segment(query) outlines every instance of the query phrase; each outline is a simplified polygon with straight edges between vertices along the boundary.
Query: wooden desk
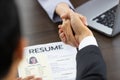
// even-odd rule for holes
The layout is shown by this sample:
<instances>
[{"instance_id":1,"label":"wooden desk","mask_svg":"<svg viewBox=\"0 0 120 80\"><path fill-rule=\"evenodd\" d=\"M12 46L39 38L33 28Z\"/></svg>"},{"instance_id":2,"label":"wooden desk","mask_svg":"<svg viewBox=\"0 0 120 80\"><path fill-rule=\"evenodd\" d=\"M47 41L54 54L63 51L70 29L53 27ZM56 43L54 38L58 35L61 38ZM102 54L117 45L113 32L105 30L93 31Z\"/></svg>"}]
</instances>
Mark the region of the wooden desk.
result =
<instances>
[{"instance_id":1,"label":"wooden desk","mask_svg":"<svg viewBox=\"0 0 120 80\"><path fill-rule=\"evenodd\" d=\"M49 19L47 15L43 10L36 0L18 0L18 2L20 5L20 10L21 10L20 12L22 16L21 18L23 26L23 32L24 36L28 39L29 43L28 45L34 45L44 43L46 43L60 41L58 34L57 24L55 24ZM120 80L120 35L115 36L117 37L111 38L107 37L93 30L92 30L97 40L102 52L104 58L107 65L107 76L108 80ZM71 0L75 7L84 2L88 0Z\"/></svg>"}]
</instances>

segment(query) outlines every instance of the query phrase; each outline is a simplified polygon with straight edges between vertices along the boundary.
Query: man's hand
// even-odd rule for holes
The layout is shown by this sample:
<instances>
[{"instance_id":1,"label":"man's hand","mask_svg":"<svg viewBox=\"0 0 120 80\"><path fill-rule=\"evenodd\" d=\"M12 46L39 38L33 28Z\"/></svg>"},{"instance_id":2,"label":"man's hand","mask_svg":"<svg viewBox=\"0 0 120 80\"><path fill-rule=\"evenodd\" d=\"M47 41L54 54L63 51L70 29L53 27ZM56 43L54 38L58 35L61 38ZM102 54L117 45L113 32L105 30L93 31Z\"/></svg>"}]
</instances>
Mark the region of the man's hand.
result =
<instances>
[{"instance_id":1,"label":"man's hand","mask_svg":"<svg viewBox=\"0 0 120 80\"><path fill-rule=\"evenodd\" d=\"M78 16L85 25L89 25L87 23L86 17L82 15L75 12L70 8L68 4L62 2L60 3L56 6L55 12L62 18L60 19L64 19L68 18L69 15L73 12L77 15L78 15Z\"/></svg>"},{"instance_id":2,"label":"man's hand","mask_svg":"<svg viewBox=\"0 0 120 80\"><path fill-rule=\"evenodd\" d=\"M23 78L18 78L15 80L42 80L42 78L36 78L33 76L28 76L28 77L21 79Z\"/></svg>"},{"instance_id":3,"label":"man's hand","mask_svg":"<svg viewBox=\"0 0 120 80\"><path fill-rule=\"evenodd\" d=\"M59 34L60 38L63 42L71 45L72 43L72 47L74 45L76 45L73 39L73 38L70 37L75 37L75 39L78 43L79 44L85 37L89 36L93 36L92 32L91 32L83 22L81 18L85 18L83 17L81 17L77 14L73 12L71 13L69 14L71 15L67 15L67 19L65 20L64 21L62 25L63 26L59 26ZM73 32L67 29L70 27L73 29L73 30L75 34L74 36L70 34ZM71 26L68 26L68 24L71 25Z\"/></svg>"},{"instance_id":4,"label":"man's hand","mask_svg":"<svg viewBox=\"0 0 120 80\"><path fill-rule=\"evenodd\" d=\"M70 14L70 18L71 26L72 28L75 33L75 36L78 42L80 43L85 37L89 36L93 36L93 34L85 24L84 26L84 24L80 18L79 17L79 16L73 13Z\"/></svg>"},{"instance_id":5,"label":"man's hand","mask_svg":"<svg viewBox=\"0 0 120 80\"><path fill-rule=\"evenodd\" d=\"M79 45L72 32L73 32L71 28L70 20L66 19L68 20L63 20L63 21L62 25L59 25L59 36L62 41L67 44L70 44L72 46L78 47L78 45Z\"/></svg>"},{"instance_id":6,"label":"man's hand","mask_svg":"<svg viewBox=\"0 0 120 80\"><path fill-rule=\"evenodd\" d=\"M56 12L61 18L63 22L62 25L59 25L59 34L60 38L64 43L69 44L73 46L78 47L79 43L79 40L76 40L75 36L77 37L75 34L74 36L71 26L72 25L73 25L75 21L76 24L75 20L74 22L70 20L72 20L70 14L73 14L77 16L77 19L81 20L77 22L80 22L81 21L80 25L81 23L85 26L89 25L87 23L86 17L73 11L69 6L68 4L64 3L59 3L56 7L56 11L55 9Z\"/></svg>"},{"instance_id":7,"label":"man's hand","mask_svg":"<svg viewBox=\"0 0 120 80\"><path fill-rule=\"evenodd\" d=\"M70 8L68 4L62 2L60 3L56 6L55 12L60 16L64 15L65 14L70 14L71 9Z\"/></svg>"},{"instance_id":8,"label":"man's hand","mask_svg":"<svg viewBox=\"0 0 120 80\"><path fill-rule=\"evenodd\" d=\"M68 13L61 14L63 15L59 16L63 19L70 19L70 14L74 13L75 14L76 14L81 21L82 21L85 26L87 26L88 25L87 20L88 19L84 16L78 13L73 11L74 10L70 10L68 15Z\"/></svg>"}]
</instances>

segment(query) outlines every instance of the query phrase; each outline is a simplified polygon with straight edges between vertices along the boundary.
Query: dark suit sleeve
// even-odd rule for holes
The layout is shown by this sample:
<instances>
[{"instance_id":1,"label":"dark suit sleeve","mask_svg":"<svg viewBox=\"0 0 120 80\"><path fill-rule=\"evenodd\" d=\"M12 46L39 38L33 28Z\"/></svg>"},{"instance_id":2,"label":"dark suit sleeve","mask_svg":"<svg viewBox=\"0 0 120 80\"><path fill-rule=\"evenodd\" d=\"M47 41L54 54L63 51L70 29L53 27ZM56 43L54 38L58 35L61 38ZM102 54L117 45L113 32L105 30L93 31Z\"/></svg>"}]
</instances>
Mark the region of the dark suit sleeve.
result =
<instances>
[{"instance_id":1,"label":"dark suit sleeve","mask_svg":"<svg viewBox=\"0 0 120 80\"><path fill-rule=\"evenodd\" d=\"M88 46L84 48L79 51L78 51L76 59L77 61L77 73L76 80L106 80L106 66L105 64L99 48L96 46L91 45L89 46Z\"/></svg>"}]
</instances>

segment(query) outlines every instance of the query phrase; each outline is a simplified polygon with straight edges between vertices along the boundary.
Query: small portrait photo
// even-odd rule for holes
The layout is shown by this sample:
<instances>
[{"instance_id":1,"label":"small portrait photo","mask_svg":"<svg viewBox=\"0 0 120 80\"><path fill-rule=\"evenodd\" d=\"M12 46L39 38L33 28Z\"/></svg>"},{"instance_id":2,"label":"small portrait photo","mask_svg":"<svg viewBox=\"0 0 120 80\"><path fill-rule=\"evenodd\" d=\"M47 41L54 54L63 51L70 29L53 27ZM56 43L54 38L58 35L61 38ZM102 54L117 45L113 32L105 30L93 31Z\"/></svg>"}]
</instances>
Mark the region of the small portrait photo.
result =
<instances>
[{"instance_id":1,"label":"small portrait photo","mask_svg":"<svg viewBox=\"0 0 120 80\"><path fill-rule=\"evenodd\" d=\"M29 64L34 64L38 63L37 58L33 56L29 58Z\"/></svg>"}]
</instances>

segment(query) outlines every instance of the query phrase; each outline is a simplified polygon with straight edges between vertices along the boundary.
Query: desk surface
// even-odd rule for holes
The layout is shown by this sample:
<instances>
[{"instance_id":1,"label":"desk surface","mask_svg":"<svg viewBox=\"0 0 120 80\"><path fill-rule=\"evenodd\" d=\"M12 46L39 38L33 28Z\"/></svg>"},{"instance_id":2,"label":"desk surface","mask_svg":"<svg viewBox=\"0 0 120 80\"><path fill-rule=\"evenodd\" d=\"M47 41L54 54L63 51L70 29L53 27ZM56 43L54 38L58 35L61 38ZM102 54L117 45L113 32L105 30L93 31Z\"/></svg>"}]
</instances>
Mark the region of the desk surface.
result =
<instances>
[{"instance_id":1,"label":"desk surface","mask_svg":"<svg viewBox=\"0 0 120 80\"><path fill-rule=\"evenodd\" d=\"M53 42L60 41L58 34L58 31L57 24L53 23L48 17L47 15L38 3L37 0L18 0L18 2L20 6L20 12L22 16L21 18L23 26L23 32L24 36L29 40L28 45L34 45L38 44L47 43ZM120 80L120 61L119 63L120 59L120 35L115 36L117 37L111 38L107 37L93 30L92 30L97 40L102 52L104 58L107 65L107 76L108 80ZM73 3L75 7L84 2L88 0L71 0L72 4Z\"/></svg>"}]
</instances>

